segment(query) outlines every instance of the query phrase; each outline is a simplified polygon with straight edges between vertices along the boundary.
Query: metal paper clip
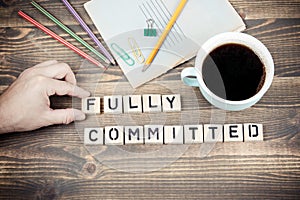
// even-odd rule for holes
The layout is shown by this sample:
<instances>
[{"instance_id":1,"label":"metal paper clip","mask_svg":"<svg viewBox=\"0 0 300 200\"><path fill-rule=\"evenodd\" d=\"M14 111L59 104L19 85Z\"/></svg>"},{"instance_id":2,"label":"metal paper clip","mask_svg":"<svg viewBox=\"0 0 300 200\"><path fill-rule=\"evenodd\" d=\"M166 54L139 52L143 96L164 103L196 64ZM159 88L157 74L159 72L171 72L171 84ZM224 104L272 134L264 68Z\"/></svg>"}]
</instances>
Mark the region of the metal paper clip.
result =
<instances>
[{"instance_id":1,"label":"metal paper clip","mask_svg":"<svg viewBox=\"0 0 300 200\"><path fill-rule=\"evenodd\" d=\"M145 58L142 53L142 52L137 43L135 39L130 37L129 39L128 37L128 42L131 49L135 58L140 64L144 63L145 59Z\"/></svg>"},{"instance_id":2,"label":"metal paper clip","mask_svg":"<svg viewBox=\"0 0 300 200\"><path fill-rule=\"evenodd\" d=\"M123 49L118 45L116 43L113 43L112 42L111 47L116 54L128 65L131 66L135 65L135 63L134 59L133 59L129 56L130 55L126 53L124 49Z\"/></svg>"},{"instance_id":3,"label":"metal paper clip","mask_svg":"<svg viewBox=\"0 0 300 200\"><path fill-rule=\"evenodd\" d=\"M146 19L147 25L147 29L144 29L144 36L151 37L155 37L157 36L157 32L156 29L153 28L155 23L156 22L152 19L148 19L147 21Z\"/></svg>"}]
</instances>

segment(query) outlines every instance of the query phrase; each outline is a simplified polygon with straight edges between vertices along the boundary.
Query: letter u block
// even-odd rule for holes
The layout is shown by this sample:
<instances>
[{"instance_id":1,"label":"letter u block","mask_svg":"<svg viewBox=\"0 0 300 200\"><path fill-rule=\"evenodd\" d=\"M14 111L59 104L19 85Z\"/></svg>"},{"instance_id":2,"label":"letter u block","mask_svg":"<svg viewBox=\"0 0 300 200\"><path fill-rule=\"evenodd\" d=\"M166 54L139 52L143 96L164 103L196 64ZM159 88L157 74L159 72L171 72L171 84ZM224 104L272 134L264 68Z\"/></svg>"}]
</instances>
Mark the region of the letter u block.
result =
<instances>
[{"instance_id":1,"label":"letter u block","mask_svg":"<svg viewBox=\"0 0 300 200\"><path fill-rule=\"evenodd\" d=\"M104 96L104 113L115 114L119 114L123 113L123 100L122 96L118 95L119 96Z\"/></svg>"}]
</instances>

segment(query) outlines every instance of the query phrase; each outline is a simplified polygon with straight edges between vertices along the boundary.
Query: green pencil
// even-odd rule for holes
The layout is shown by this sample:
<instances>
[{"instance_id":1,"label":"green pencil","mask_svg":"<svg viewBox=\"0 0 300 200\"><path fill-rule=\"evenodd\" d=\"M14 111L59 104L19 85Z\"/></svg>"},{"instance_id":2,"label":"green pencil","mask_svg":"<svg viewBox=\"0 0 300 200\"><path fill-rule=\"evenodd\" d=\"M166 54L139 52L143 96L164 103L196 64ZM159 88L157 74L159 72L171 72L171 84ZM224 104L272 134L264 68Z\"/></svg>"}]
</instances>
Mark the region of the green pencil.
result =
<instances>
[{"instance_id":1,"label":"green pencil","mask_svg":"<svg viewBox=\"0 0 300 200\"><path fill-rule=\"evenodd\" d=\"M51 20L65 31L75 39L79 42L96 55L104 61L109 64L110 64L110 61L104 56L91 46L67 27L61 22L47 11L41 6L34 1L32 1L31 4L46 16Z\"/></svg>"}]
</instances>

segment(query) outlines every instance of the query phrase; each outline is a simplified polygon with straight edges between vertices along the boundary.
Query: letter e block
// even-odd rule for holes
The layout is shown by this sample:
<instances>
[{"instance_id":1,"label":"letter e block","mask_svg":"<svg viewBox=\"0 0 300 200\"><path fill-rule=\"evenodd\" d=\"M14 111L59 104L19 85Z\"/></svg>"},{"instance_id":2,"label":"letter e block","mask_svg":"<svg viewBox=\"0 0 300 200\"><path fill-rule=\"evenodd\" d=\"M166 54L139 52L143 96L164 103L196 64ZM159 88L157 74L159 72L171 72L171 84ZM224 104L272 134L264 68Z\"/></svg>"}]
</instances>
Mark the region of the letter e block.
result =
<instances>
[{"instance_id":1,"label":"letter e block","mask_svg":"<svg viewBox=\"0 0 300 200\"><path fill-rule=\"evenodd\" d=\"M163 139L164 141L163 134L163 125L145 125L144 128L144 130L145 144L163 144Z\"/></svg>"},{"instance_id":2,"label":"letter e block","mask_svg":"<svg viewBox=\"0 0 300 200\"><path fill-rule=\"evenodd\" d=\"M125 138L125 144L144 144L144 127L142 126L125 126L124 136Z\"/></svg>"},{"instance_id":3,"label":"letter e block","mask_svg":"<svg viewBox=\"0 0 300 200\"><path fill-rule=\"evenodd\" d=\"M162 102L163 108L163 112L176 112L181 111L181 99L179 94L175 94L177 95L162 95Z\"/></svg>"},{"instance_id":4,"label":"letter e block","mask_svg":"<svg viewBox=\"0 0 300 200\"><path fill-rule=\"evenodd\" d=\"M82 99L82 111L87 114L100 114L101 109L100 106L100 97L90 97Z\"/></svg>"},{"instance_id":5,"label":"letter e block","mask_svg":"<svg viewBox=\"0 0 300 200\"><path fill-rule=\"evenodd\" d=\"M123 113L123 101L122 96L104 96L104 113L113 114L119 114Z\"/></svg>"},{"instance_id":6,"label":"letter e block","mask_svg":"<svg viewBox=\"0 0 300 200\"><path fill-rule=\"evenodd\" d=\"M85 128L84 131L84 144L87 145L103 145L103 129L101 128Z\"/></svg>"},{"instance_id":7,"label":"letter e block","mask_svg":"<svg viewBox=\"0 0 300 200\"><path fill-rule=\"evenodd\" d=\"M224 142L243 142L243 125L241 124L228 124L224 125Z\"/></svg>"},{"instance_id":8,"label":"letter e block","mask_svg":"<svg viewBox=\"0 0 300 200\"><path fill-rule=\"evenodd\" d=\"M124 137L123 126L107 126L109 127L105 127L105 144L108 145L124 145Z\"/></svg>"},{"instance_id":9,"label":"letter e block","mask_svg":"<svg viewBox=\"0 0 300 200\"><path fill-rule=\"evenodd\" d=\"M142 96L140 95L130 95L128 96L123 96L124 112L125 113L142 113Z\"/></svg>"},{"instance_id":10,"label":"letter e block","mask_svg":"<svg viewBox=\"0 0 300 200\"><path fill-rule=\"evenodd\" d=\"M165 144L183 144L184 140L183 131L183 126L165 126L164 129L164 140Z\"/></svg>"},{"instance_id":11,"label":"letter e block","mask_svg":"<svg viewBox=\"0 0 300 200\"><path fill-rule=\"evenodd\" d=\"M184 134L185 144L202 143L203 143L203 126L201 125L185 125L184 128Z\"/></svg>"},{"instance_id":12,"label":"letter e block","mask_svg":"<svg viewBox=\"0 0 300 200\"><path fill-rule=\"evenodd\" d=\"M207 142L223 142L223 126L221 125L216 125L208 124L210 125L206 124L208 125L204 125L204 140L205 144Z\"/></svg>"},{"instance_id":13,"label":"letter e block","mask_svg":"<svg viewBox=\"0 0 300 200\"><path fill-rule=\"evenodd\" d=\"M263 138L263 125L261 124L244 124L244 140L245 142L250 141L261 141L265 140Z\"/></svg>"},{"instance_id":14,"label":"letter e block","mask_svg":"<svg viewBox=\"0 0 300 200\"><path fill-rule=\"evenodd\" d=\"M162 112L161 99L161 95L143 95L143 111L146 112Z\"/></svg>"}]
</instances>

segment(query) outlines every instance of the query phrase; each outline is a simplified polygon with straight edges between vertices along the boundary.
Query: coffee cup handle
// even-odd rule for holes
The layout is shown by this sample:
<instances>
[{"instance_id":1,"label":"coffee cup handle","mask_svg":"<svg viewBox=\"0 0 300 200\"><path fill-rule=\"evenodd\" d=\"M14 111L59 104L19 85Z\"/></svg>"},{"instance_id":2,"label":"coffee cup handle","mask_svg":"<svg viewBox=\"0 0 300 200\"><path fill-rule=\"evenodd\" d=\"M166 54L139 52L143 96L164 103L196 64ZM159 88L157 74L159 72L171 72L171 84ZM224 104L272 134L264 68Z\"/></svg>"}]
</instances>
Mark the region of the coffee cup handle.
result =
<instances>
[{"instance_id":1,"label":"coffee cup handle","mask_svg":"<svg viewBox=\"0 0 300 200\"><path fill-rule=\"evenodd\" d=\"M189 86L195 87L199 87L199 83L197 79L197 73L194 67L188 67L190 68L185 68L181 73L181 79L184 83L185 84Z\"/></svg>"}]
</instances>

